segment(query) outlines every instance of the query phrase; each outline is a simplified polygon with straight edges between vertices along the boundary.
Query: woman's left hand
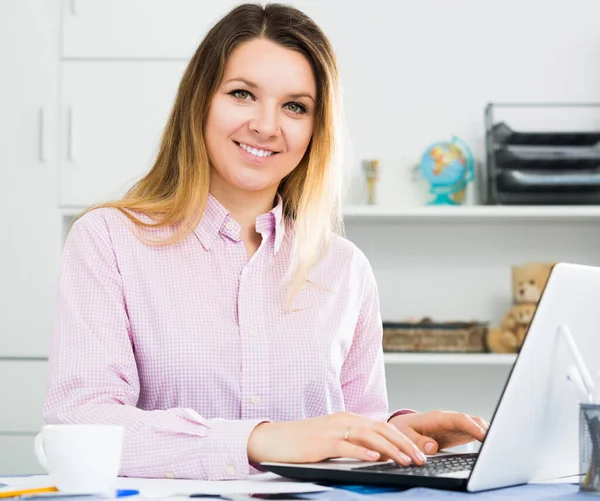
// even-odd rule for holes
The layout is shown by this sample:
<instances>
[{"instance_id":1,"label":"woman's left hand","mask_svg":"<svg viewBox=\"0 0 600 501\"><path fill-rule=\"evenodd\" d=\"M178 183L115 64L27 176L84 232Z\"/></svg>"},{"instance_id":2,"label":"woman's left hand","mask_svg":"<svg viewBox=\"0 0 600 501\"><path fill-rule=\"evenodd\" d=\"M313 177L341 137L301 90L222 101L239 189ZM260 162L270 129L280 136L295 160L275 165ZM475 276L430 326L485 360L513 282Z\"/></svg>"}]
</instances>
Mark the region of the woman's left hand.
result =
<instances>
[{"instance_id":1,"label":"woman's left hand","mask_svg":"<svg viewBox=\"0 0 600 501\"><path fill-rule=\"evenodd\" d=\"M439 450L459 446L476 440L482 441L486 434L489 424L482 418L456 412L436 410L430 412L405 414L394 417L388 421L410 439L426 454L434 454Z\"/></svg>"}]
</instances>

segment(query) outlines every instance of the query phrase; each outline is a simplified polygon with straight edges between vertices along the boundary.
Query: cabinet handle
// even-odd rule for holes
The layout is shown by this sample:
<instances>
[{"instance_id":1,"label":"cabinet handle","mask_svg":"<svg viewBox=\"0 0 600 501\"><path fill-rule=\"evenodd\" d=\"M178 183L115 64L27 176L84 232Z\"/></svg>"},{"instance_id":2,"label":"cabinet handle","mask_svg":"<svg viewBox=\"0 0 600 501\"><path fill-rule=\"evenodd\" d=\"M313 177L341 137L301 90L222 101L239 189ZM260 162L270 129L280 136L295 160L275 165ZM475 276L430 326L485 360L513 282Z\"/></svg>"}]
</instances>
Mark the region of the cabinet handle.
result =
<instances>
[{"instance_id":1,"label":"cabinet handle","mask_svg":"<svg viewBox=\"0 0 600 501\"><path fill-rule=\"evenodd\" d=\"M74 125L75 127L74 118L74 113L73 109L70 105L68 108L68 162L74 162L75 158L75 136Z\"/></svg>"},{"instance_id":2,"label":"cabinet handle","mask_svg":"<svg viewBox=\"0 0 600 501\"><path fill-rule=\"evenodd\" d=\"M76 2L76 0L70 0L70 10L72 15L77 15Z\"/></svg>"},{"instance_id":3,"label":"cabinet handle","mask_svg":"<svg viewBox=\"0 0 600 501\"><path fill-rule=\"evenodd\" d=\"M47 159L47 155L46 146L47 145L46 132L47 128L45 123L46 119L46 115L44 107L40 107L39 112L39 141L38 148L39 160L41 163L45 163Z\"/></svg>"}]
</instances>

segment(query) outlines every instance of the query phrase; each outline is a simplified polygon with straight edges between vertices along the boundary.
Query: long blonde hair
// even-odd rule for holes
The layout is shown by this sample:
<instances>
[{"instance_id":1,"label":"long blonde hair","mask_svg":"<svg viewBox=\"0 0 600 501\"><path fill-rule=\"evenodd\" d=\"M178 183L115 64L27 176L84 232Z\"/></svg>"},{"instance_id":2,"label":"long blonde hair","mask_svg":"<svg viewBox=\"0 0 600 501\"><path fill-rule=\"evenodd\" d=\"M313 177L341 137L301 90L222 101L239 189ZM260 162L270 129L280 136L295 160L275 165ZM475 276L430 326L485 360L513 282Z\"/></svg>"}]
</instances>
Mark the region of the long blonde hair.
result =
<instances>
[{"instance_id":1,"label":"long blonde hair","mask_svg":"<svg viewBox=\"0 0 600 501\"><path fill-rule=\"evenodd\" d=\"M130 189L122 199L90 207L87 211L101 207L117 208L140 228L160 228L173 226L177 229L167 238L148 244L165 245L179 242L187 237L198 224L207 202L210 184L211 166L205 143L203 128L213 96L221 82L228 57L236 47L247 41L262 38L303 54L312 65L317 85L317 98L312 139L301 162L280 184L278 192L282 195L284 216L293 229L294 238L289 275L289 299L293 298L305 282L307 275L323 254L333 234L342 232L341 208L342 126L339 75L335 56L327 38L313 20L299 10L287 5L273 4L266 5L242 4L229 12L210 30L195 52L182 77L171 113L162 136L157 157L151 170ZM139 220L135 213L142 213L152 218L152 222Z\"/></svg>"}]
</instances>

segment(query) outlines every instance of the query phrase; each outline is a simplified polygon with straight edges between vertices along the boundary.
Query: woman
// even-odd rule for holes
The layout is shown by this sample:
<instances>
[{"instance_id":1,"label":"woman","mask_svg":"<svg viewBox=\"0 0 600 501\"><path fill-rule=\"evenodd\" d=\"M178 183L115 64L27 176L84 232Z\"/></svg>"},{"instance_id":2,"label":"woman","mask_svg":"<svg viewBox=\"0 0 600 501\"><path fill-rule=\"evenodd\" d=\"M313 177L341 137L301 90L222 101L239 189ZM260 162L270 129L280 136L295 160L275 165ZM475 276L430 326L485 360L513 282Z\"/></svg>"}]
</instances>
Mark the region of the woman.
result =
<instances>
[{"instance_id":1,"label":"woman","mask_svg":"<svg viewBox=\"0 0 600 501\"><path fill-rule=\"evenodd\" d=\"M244 5L235 8L215 25L198 48L183 77L153 168L123 199L88 210L73 226L63 252L52 344L50 385L44 413L48 423L102 423L123 425L126 429L121 475L210 479L243 478L255 470L252 465L264 461L307 462L342 456L370 460L391 458L402 464L425 462L422 454L484 438L487 425L482 419L453 412L415 413L407 410L388 415L381 342L382 329L376 285L368 260L355 246L340 236L340 99L336 61L328 40L310 18L292 7L277 5Z\"/></svg>"}]
</instances>

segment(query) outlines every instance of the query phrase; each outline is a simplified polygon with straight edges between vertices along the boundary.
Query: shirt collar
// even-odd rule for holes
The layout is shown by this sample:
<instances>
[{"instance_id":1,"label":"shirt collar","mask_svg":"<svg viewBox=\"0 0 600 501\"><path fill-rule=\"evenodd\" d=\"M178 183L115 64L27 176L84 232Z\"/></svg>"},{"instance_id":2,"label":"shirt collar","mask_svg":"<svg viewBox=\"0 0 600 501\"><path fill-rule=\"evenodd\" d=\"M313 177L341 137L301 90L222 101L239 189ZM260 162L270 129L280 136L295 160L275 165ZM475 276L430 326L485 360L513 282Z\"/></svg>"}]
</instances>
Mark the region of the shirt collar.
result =
<instances>
[{"instance_id":1,"label":"shirt collar","mask_svg":"<svg viewBox=\"0 0 600 501\"><path fill-rule=\"evenodd\" d=\"M205 209L200 221L194 230L194 232L205 249L209 250L218 234L223 231L235 240L236 234L239 239L239 224L231 218L227 210L213 195L209 193ZM256 220L256 230L266 238L273 232L275 233L274 246L274 253L277 254L284 239L286 222L283 213L283 200L279 193L276 194L276 205L267 213L258 216ZM230 225L231 229L227 227L230 222L234 223ZM228 231L224 231L225 227Z\"/></svg>"}]
</instances>

